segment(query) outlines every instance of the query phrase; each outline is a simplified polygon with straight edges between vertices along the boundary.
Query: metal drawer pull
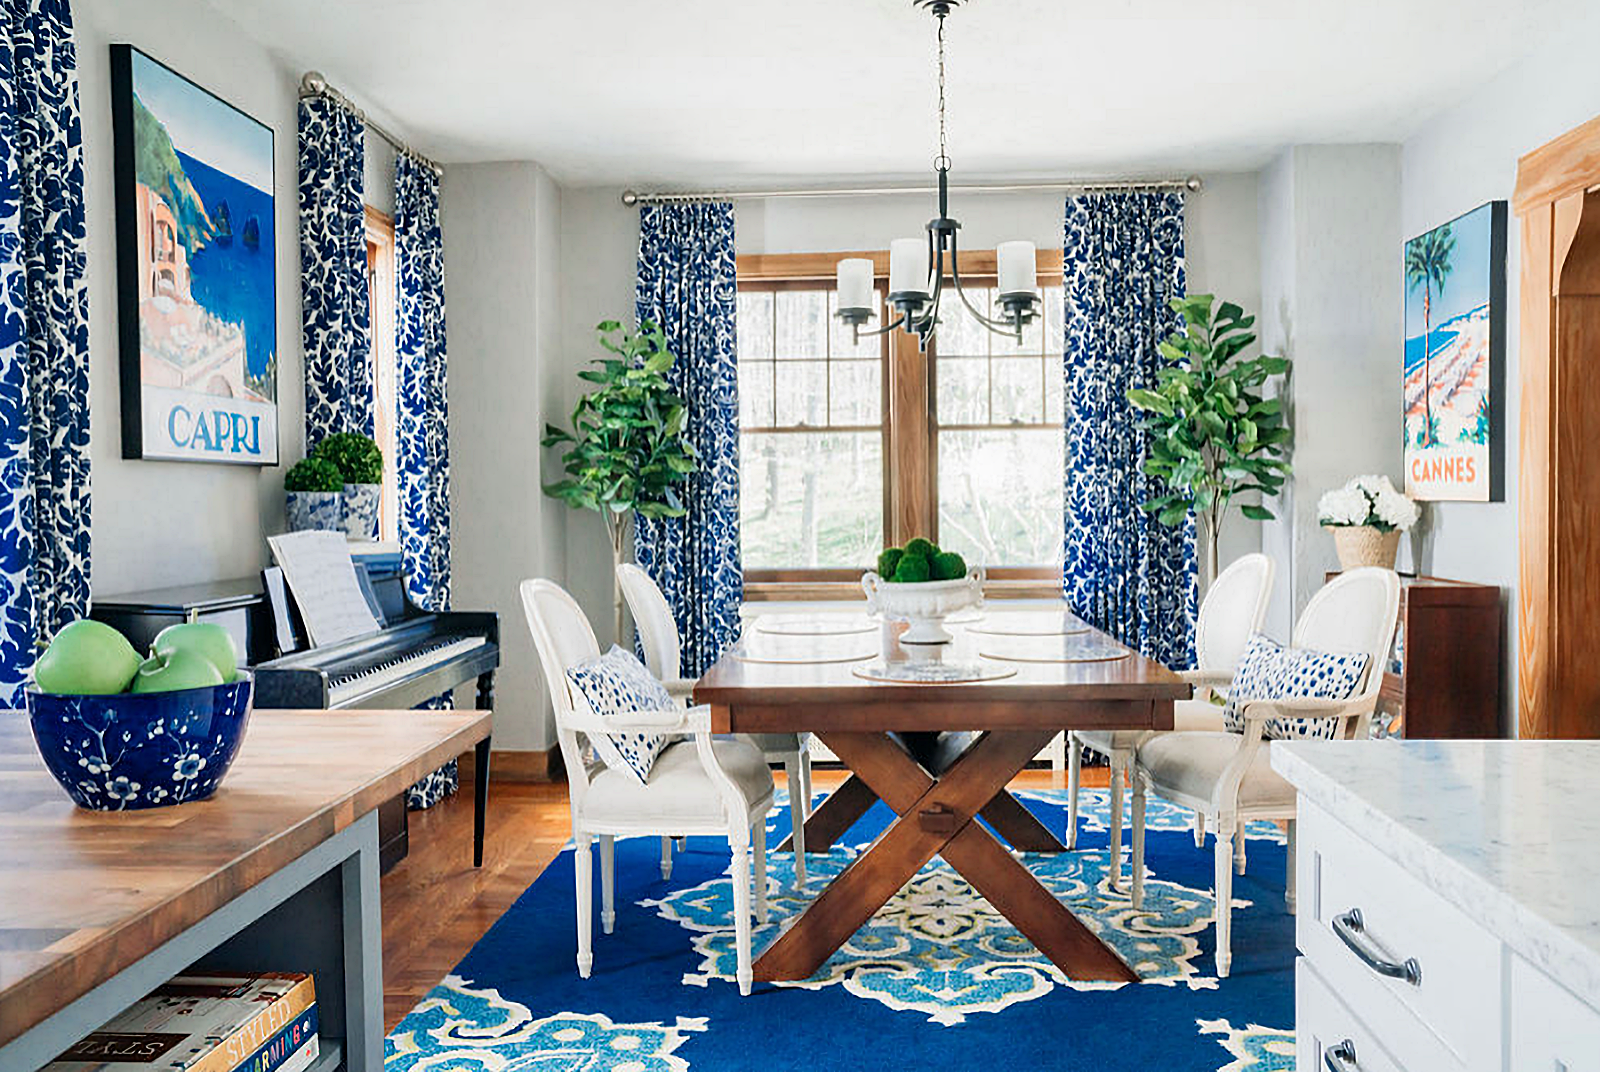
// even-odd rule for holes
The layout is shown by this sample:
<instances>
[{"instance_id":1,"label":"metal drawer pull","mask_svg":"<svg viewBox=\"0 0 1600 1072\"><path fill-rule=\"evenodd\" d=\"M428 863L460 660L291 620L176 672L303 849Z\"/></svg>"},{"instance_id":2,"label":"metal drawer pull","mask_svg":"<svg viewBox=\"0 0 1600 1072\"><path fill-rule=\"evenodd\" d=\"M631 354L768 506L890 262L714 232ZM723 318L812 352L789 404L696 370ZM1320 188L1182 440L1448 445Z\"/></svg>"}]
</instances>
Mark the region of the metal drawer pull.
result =
<instances>
[{"instance_id":1,"label":"metal drawer pull","mask_svg":"<svg viewBox=\"0 0 1600 1072\"><path fill-rule=\"evenodd\" d=\"M1353 1040L1347 1038L1324 1051L1324 1064L1328 1072L1359 1072L1359 1065L1357 1061Z\"/></svg>"},{"instance_id":2,"label":"metal drawer pull","mask_svg":"<svg viewBox=\"0 0 1600 1072\"><path fill-rule=\"evenodd\" d=\"M1333 918L1332 929L1348 948L1365 964L1380 975L1402 979L1415 986L1420 986L1421 976L1420 963L1413 957L1401 962L1389 959L1371 941L1365 933L1362 916L1359 908L1352 908L1343 914Z\"/></svg>"}]
</instances>

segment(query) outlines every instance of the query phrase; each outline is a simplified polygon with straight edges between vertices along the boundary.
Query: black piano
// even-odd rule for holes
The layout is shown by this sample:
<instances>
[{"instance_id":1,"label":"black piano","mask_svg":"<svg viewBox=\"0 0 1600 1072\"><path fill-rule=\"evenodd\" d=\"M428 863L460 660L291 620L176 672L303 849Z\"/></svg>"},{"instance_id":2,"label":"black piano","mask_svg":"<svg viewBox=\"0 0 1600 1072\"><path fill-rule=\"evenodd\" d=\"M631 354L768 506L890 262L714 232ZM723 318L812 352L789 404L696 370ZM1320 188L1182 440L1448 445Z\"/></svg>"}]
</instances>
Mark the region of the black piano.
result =
<instances>
[{"instance_id":1,"label":"black piano","mask_svg":"<svg viewBox=\"0 0 1600 1072\"><path fill-rule=\"evenodd\" d=\"M476 683L476 708L492 709L495 671L499 663L499 624L496 612L428 612L414 605L404 591L404 576L394 564L357 564L381 627L374 634L320 647L305 647L298 612L274 569L252 578L94 598L90 616L120 629L138 649L146 649L160 629L181 621L211 621L231 630L255 676L255 707L266 709L409 709L469 682ZM380 867L388 869L406 855L409 834L403 795L379 808ZM476 748L474 863L481 867L490 743L488 737Z\"/></svg>"}]
</instances>

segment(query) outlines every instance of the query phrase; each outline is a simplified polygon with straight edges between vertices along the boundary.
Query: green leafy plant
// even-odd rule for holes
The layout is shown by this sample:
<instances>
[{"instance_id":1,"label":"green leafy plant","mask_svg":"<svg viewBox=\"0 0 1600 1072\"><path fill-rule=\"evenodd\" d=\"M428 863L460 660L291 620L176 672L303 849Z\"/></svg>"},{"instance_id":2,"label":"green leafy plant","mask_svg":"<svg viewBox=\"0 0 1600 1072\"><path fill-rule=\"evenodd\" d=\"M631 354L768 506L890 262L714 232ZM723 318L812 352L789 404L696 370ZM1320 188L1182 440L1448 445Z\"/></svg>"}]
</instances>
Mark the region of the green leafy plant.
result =
<instances>
[{"instance_id":1,"label":"green leafy plant","mask_svg":"<svg viewBox=\"0 0 1600 1072\"><path fill-rule=\"evenodd\" d=\"M877 564L877 572L883 580L898 583L916 583L959 579L967 575L967 566L961 555L941 550L929 540L919 537L908 541L904 548L890 547L881 552Z\"/></svg>"},{"instance_id":2,"label":"green leafy plant","mask_svg":"<svg viewBox=\"0 0 1600 1072\"><path fill-rule=\"evenodd\" d=\"M628 526L635 515L651 518L681 517L686 511L677 489L698 467L698 455L686 432L688 412L685 400L675 393L665 375L676 361L659 326L644 320L636 333L628 331L618 322L610 319L596 326L599 343L611 355L594 360L595 368L579 371L578 378L597 386L579 400L571 416L572 431L548 424L542 445L561 448L564 479L544 485L543 491L575 508L598 511L606 525L615 563L622 562ZM621 595L616 591L617 636L622 635Z\"/></svg>"},{"instance_id":3,"label":"green leafy plant","mask_svg":"<svg viewBox=\"0 0 1600 1072\"><path fill-rule=\"evenodd\" d=\"M331 462L323 458L312 456L295 463L285 474L284 482L285 490L289 492L341 492L345 481L338 468Z\"/></svg>"},{"instance_id":4,"label":"green leafy plant","mask_svg":"<svg viewBox=\"0 0 1600 1072\"><path fill-rule=\"evenodd\" d=\"M360 433L341 432L327 435L312 452L312 457L329 461L340 473L345 484L376 484L382 481L383 459L381 450L373 439Z\"/></svg>"},{"instance_id":5,"label":"green leafy plant","mask_svg":"<svg viewBox=\"0 0 1600 1072\"><path fill-rule=\"evenodd\" d=\"M1179 525L1192 509L1201 516L1209 579L1217 576L1217 542L1220 525L1235 497L1254 491L1264 500L1279 493L1291 468L1285 458L1290 437L1279 398L1265 398L1258 392L1270 377L1288 372L1290 361L1274 356L1241 357L1257 337L1250 330L1255 320L1232 302L1215 303L1214 295L1202 294L1172 300L1171 307L1184 318L1184 328L1157 345L1165 365L1157 370L1155 386L1128 390L1128 401L1147 415L1139 424L1151 437L1144 472L1161 480L1167 491L1142 504L1165 525ZM1259 521L1274 517L1265 505L1241 504L1242 515Z\"/></svg>"}]
</instances>

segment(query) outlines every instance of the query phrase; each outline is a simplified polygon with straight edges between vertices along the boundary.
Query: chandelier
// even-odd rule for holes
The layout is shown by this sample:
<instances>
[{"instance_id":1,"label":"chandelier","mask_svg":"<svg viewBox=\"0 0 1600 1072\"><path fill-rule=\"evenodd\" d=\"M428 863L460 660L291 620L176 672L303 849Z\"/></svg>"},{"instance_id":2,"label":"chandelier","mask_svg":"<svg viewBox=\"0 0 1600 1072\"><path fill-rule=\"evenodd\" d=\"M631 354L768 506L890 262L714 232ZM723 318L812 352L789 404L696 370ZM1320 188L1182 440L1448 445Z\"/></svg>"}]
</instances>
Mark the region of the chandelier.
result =
<instances>
[{"instance_id":1,"label":"chandelier","mask_svg":"<svg viewBox=\"0 0 1600 1072\"><path fill-rule=\"evenodd\" d=\"M938 215L926 224L926 238L898 238L891 242L887 302L899 315L883 328L867 331L861 327L874 317L874 263L868 258L846 258L837 263L837 317L851 326L856 337L885 334L901 327L917 336L919 349L925 352L940 323L939 312L947 274L954 291L970 314L990 331L1022 341L1023 329L1037 315L1040 299L1037 289L1035 243L1009 240L996 246L998 317L980 312L964 289L957 265L957 233L961 224L950 216L948 201L950 161L947 150L945 18L962 0L912 0L913 6L930 10L938 19L937 50L939 150L935 162L938 179Z\"/></svg>"}]
</instances>

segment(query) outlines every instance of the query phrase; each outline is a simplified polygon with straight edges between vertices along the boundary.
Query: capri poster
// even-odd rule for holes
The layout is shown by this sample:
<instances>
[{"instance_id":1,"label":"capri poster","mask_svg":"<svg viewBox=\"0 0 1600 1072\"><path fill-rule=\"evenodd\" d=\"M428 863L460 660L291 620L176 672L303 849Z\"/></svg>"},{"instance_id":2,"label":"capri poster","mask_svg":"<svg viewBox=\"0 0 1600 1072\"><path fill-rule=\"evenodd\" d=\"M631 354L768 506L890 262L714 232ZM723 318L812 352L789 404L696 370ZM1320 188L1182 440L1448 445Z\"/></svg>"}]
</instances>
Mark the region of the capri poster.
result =
<instances>
[{"instance_id":1,"label":"capri poster","mask_svg":"<svg viewBox=\"0 0 1600 1072\"><path fill-rule=\"evenodd\" d=\"M1404 252L1404 307L1403 414L1406 493L1417 500L1502 501L1504 497L1504 399L1506 202L1496 200L1407 241Z\"/></svg>"},{"instance_id":2,"label":"capri poster","mask_svg":"<svg viewBox=\"0 0 1600 1072\"><path fill-rule=\"evenodd\" d=\"M274 131L129 45L111 46L116 162L123 455L135 458L270 465L278 462Z\"/></svg>"}]
</instances>

